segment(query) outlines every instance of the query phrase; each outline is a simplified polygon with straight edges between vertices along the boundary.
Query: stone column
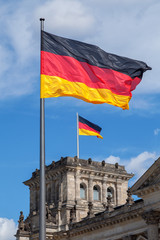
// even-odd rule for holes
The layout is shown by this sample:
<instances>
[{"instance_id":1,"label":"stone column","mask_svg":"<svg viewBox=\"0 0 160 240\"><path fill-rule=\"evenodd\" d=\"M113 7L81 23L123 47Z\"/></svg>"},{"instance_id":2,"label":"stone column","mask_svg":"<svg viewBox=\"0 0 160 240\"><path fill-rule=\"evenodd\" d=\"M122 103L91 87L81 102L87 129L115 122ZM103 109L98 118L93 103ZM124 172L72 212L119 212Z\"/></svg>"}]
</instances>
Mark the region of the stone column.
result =
<instances>
[{"instance_id":1,"label":"stone column","mask_svg":"<svg viewBox=\"0 0 160 240\"><path fill-rule=\"evenodd\" d=\"M158 231L158 225L160 218L160 212L156 211L147 211L149 212L144 212L142 215L143 219L145 220L148 226L147 227L148 240L159 240Z\"/></svg>"},{"instance_id":2,"label":"stone column","mask_svg":"<svg viewBox=\"0 0 160 240\"><path fill-rule=\"evenodd\" d=\"M88 188L88 202L93 202L93 177L91 176L89 177Z\"/></svg>"},{"instance_id":3,"label":"stone column","mask_svg":"<svg viewBox=\"0 0 160 240\"><path fill-rule=\"evenodd\" d=\"M75 173L75 200L77 203L80 199L80 170L77 170Z\"/></svg>"},{"instance_id":4,"label":"stone column","mask_svg":"<svg viewBox=\"0 0 160 240\"><path fill-rule=\"evenodd\" d=\"M103 179L102 182L102 203L106 204L107 190L106 183L106 179Z\"/></svg>"},{"instance_id":5,"label":"stone column","mask_svg":"<svg viewBox=\"0 0 160 240\"><path fill-rule=\"evenodd\" d=\"M74 220L74 221L78 222L80 219L80 215L79 206L81 209L81 205L80 192L80 185L81 181L80 176L80 169L76 168L78 169L75 171L74 179L75 177L75 202L76 206L72 206L74 207L74 212L75 210L74 215L75 213ZM73 209L73 207L71 212L72 214Z\"/></svg>"},{"instance_id":6,"label":"stone column","mask_svg":"<svg viewBox=\"0 0 160 240\"><path fill-rule=\"evenodd\" d=\"M71 204L75 203L75 187L74 183L75 181L74 170L70 169L68 169L67 172L67 204Z\"/></svg>"},{"instance_id":7,"label":"stone column","mask_svg":"<svg viewBox=\"0 0 160 240\"><path fill-rule=\"evenodd\" d=\"M66 221L65 230L67 231L69 229L70 217L70 209L66 208Z\"/></svg>"},{"instance_id":8,"label":"stone column","mask_svg":"<svg viewBox=\"0 0 160 240\"><path fill-rule=\"evenodd\" d=\"M61 184L62 180L61 181L62 176L63 175L59 174L59 180L58 178L59 184L58 182L59 186L59 194L58 201L61 202L62 202L62 188Z\"/></svg>"},{"instance_id":9,"label":"stone column","mask_svg":"<svg viewBox=\"0 0 160 240\"><path fill-rule=\"evenodd\" d=\"M61 201L62 203L64 199L63 196L63 174L61 174L61 184L60 182L61 186Z\"/></svg>"},{"instance_id":10,"label":"stone column","mask_svg":"<svg viewBox=\"0 0 160 240\"><path fill-rule=\"evenodd\" d=\"M121 201L122 198L121 193L121 187L122 189L121 185L121 181L122 180L118 179L116 180L116 184L115 188L116 186L115 197L116 197L115 200L115 205L117 206L122 204Z\"/></svg>"},{"instance_id":11,"label":"stone column","mask_svg":"<svg viewBox=\"0 0 160 240\"><path fill-rule=\"evenodd\" d=\"M57 219L58 231L62 230L61 229L60 227L62 223L61 218L61 210L58 206L57 212L58 210L57 215Z\"/></svg>"}]
</instances>

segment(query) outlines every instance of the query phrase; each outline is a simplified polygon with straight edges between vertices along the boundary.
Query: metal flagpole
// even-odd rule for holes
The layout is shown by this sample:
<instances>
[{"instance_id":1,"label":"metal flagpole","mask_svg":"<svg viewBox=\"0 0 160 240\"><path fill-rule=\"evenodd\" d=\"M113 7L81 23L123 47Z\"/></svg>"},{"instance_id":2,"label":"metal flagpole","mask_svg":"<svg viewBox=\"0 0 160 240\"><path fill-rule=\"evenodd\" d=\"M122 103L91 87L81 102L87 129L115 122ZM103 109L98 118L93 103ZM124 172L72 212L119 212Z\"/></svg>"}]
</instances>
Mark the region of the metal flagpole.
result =
<instances>
[{"instance_id":1,"label":"metal flagpole","mask_svg":"<svg viewBox=\"0 0 160 240\"><path fill-rule=\"evenodd\" d=\"M77 158L79 158L79 117L77 112Z\"/></svg>"},{"instance_id":2,"label":"metal flagpole","mask_svg":"<svg viewBox=\"0 0 160 240\"><path fill-rule=\"evenodd\" d=\"M40 98L40 196L39 215L39 240L46 240L46 215L45 210L46 212L45 205L45 165L45 100L44 98ZM40 18L41 31L44 30L44 23L45 19L44 18ZM42 43L42 33L41 35L41 45Z\"/></svg>"}]
</instances>

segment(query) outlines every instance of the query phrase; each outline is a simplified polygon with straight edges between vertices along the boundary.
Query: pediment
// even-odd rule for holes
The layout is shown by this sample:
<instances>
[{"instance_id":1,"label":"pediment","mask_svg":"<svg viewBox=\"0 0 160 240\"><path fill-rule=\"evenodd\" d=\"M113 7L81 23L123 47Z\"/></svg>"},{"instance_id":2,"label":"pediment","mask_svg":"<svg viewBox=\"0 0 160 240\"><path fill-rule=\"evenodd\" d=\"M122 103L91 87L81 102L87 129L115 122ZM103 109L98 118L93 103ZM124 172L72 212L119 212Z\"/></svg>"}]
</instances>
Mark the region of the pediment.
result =
<instances>
[{"instance_id":1,"label":"pediment","mask_svg":"<svg viewBox=\"0 0 160 240\"><path fill-rule=\"evenodd\" d=\"M131 190L132 194L136 194L138 192L142 190L149 189L150 187L155 188L159 188L160 186L160 158L158 158L147 171L143 174L131 188Z\"/></svg>"}]
</instances>

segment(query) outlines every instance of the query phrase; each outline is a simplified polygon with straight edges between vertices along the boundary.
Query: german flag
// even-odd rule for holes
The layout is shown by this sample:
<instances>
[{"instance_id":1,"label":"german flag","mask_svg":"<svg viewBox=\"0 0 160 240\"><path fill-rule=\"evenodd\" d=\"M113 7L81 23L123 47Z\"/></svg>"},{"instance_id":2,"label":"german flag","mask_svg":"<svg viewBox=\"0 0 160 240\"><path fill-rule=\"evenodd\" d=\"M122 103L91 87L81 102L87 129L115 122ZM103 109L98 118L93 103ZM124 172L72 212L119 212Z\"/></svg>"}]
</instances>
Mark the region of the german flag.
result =
<instances>
[{"instance_id":1,"label":"german flag","mask_svg":"<svg viewBox=\"0 0 160 240\"><path fill-rule=\"evenodd\" d=\"M102 128L97 125L92 123L84 118L80 116L79 117L79 135L86 135L97 136L99 138L103 139L103 138L100 134Z\"/></svg>"},{"instance_id":2,"label":"german flag","mask_svg":"<svg viewBox=\"0 0 160 240\"><path fill-rule=\"evenodd\" d=\"M84 101L96 104L105 103L111 104L122 108L123 109L130 109L128 104L132 96L131 90L134 90L141 80L144 72L151 69L147 64L141 61L134 60L105 52L97 46L61 37L42 31L41 36L41 98L57 97L62 96L70 96L84 100Z\"/></svg>"}]
</instances>

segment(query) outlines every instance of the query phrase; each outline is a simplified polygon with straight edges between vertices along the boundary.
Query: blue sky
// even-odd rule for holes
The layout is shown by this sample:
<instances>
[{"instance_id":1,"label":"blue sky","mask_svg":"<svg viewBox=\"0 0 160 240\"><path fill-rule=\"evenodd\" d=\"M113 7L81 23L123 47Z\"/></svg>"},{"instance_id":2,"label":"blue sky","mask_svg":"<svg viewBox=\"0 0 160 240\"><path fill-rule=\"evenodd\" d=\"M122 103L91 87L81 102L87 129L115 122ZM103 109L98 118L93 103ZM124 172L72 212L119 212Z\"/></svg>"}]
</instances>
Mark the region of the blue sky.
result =
<instances>
[{"instance_id":1,"label":"blue sky","mask_svg":"<svg viewBox=\"0 0 160 240\"><path fill-rule=\"evenodd\" d=\"M135 177L129 182L129 186L160 156L160 110L159 106L160 98L160 83L159 79L160 73L159 60L160 44L160 33L159 29L160 19L160 2L156 0L129 0L87 0L51 0L45 1L19 0L14 1L1 1L0 64L0 140L1 151L0 170L1 201L0 208L0 240L12 240L21 209L26 217L29 212L29 190L21 183L30 178L33 171L39 167L39 101L40 30L39 17L45 17L45 30L51 33L97 45L106 51L146 62L153 70L145 72L142 81L137 87L130 102L130 110L124 110L107 104L97 105L90 104L74 98L58 98L46 99L46 164L59 160L61 156L76 156L76 116L77 112L86 119L102 127L103 140L92 137L80 136L80 157L86 159L90 157L94 160L99 161L105 160L112 163L118 162L126 166L127 171L135 173Z\"/></svg>"}]
</instances>

